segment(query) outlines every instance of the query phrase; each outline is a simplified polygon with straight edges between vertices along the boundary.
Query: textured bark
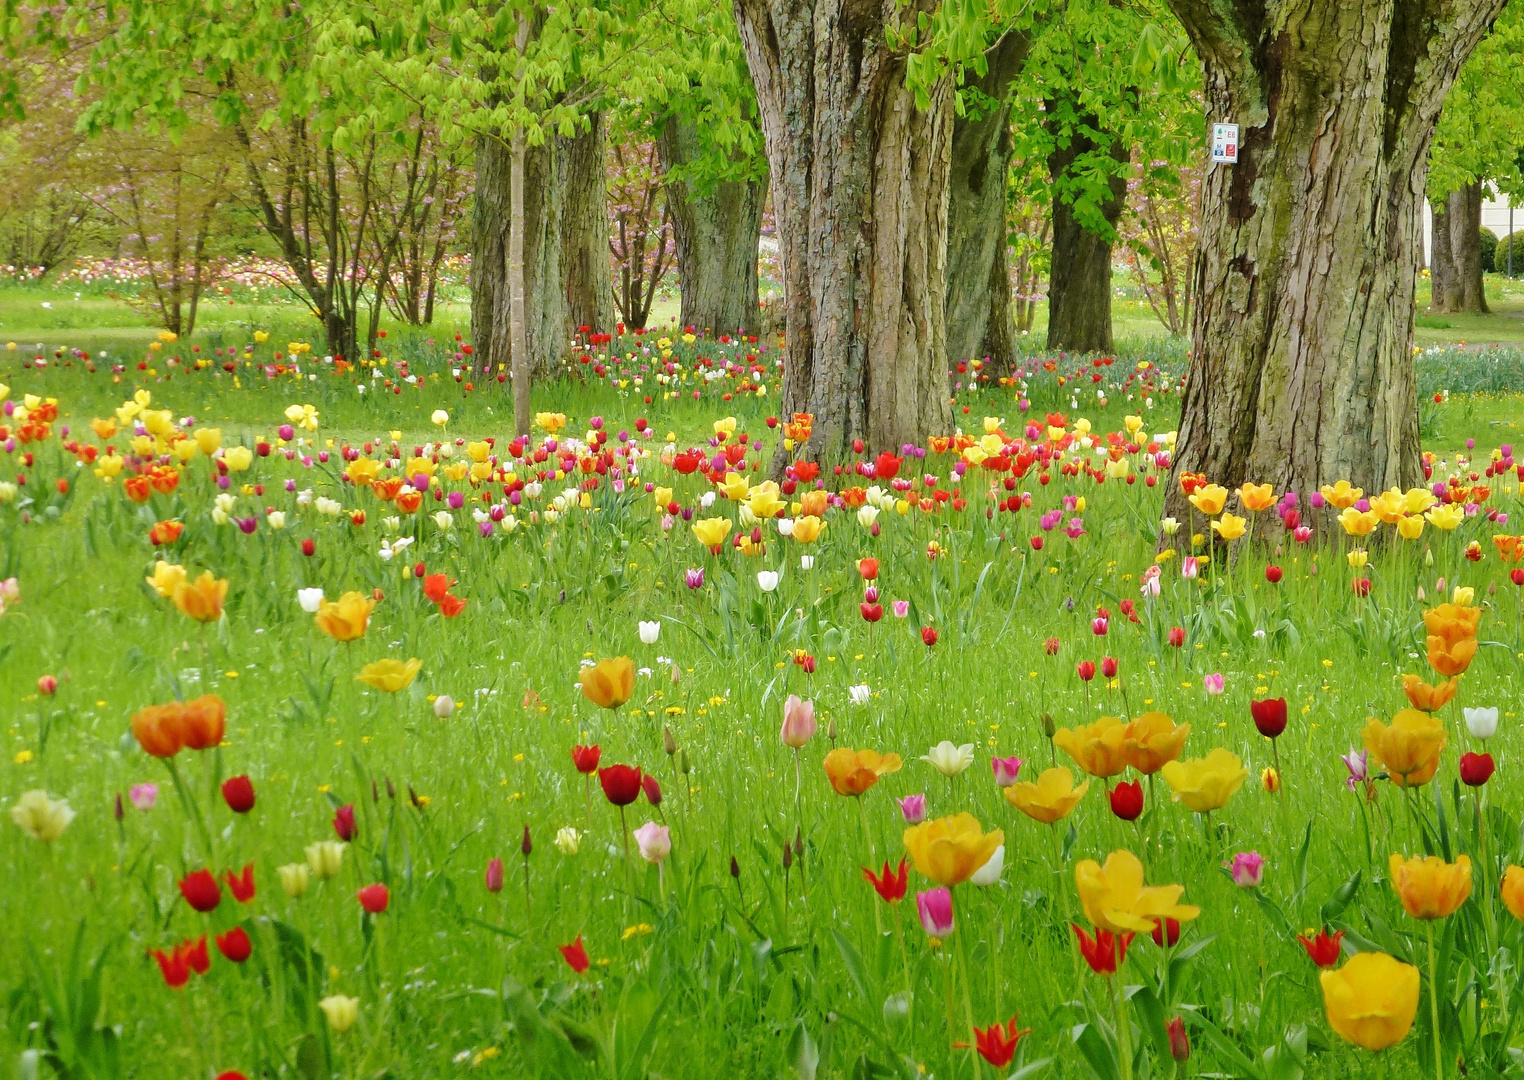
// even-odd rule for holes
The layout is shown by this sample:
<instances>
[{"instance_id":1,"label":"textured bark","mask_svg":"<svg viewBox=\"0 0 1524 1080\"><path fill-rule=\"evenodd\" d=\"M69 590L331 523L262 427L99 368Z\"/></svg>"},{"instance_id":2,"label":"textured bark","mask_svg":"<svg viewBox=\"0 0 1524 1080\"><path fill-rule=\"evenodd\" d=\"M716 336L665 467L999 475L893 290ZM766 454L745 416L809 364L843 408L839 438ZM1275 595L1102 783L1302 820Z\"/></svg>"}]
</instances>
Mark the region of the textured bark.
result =
<instances>
[{"instance_id":1,"label":"textured bark","mask_svg":"<svg viewBox=\"0 0 1524 1080\"><path fill-rule=\"evenodd\" d=\"M1430 201L1431 218L1430 239L1431 310L1437 313L1445 313L1455 311L1459 302L1458 275L1451 249L1451 233L1448 197Z\"/></svg>"},{"instance_id":2,"label":"textured bark","mask_svg":"<svg viewBox=\"0 0 1524 1080\"><path fill-rule=\"evenodd\" d=\"M1197 265L1192 360L1183 397L1175 477L1192 470L1230 488L1250 480L1302 492L1342 478L1371 491L1422 481L1412 341L1414 299L1421 239L1421 203L1434 125L1455 75L1504 4L1501 0L1244 0L1231 6L1213 0L1168 0L1204 62L1207 121L1240 123L1239 163L1212 167L1205 181ZM1177 483L1172 483L1165 511L1183 519L1187 508Z\"/></svg>"},{"instance_id":3,"label":"textured bark","mask_svg":"<svg viewBox=\"0 0 1524 1080\"><path fill-rule=\"evenodd\" d=\"M564 173L567 186L561 230L562 259L566 278L566 295L569 323L573 326L588 326L595 332L612 332L619 319L613 289L605 183L608 151L607 130L600 113L591 114L589 130L568 138L557 137L558 150L565 155Z\"/></svg>"},{"instance_id":4,"label":"textured bark","mask_svg":"<svg viewBox=\"0 0 1524 1080\"><path fill-rule=\"evenodd\" d=\"M1457 302L1448 310L1476 313L1489 313L1485 298L1480 246L1481 214L1483 195L1481 184L1475 183L1450 193L1448 218L1450 246L1456 278Z\"/></svg>"},{"instance_id":5,"label":"textured bark","mask_svg":"<svg viewBox=\"0 0 1524 1080\"><path fill-rule=\"evenodd\" d=\"M919 110L905 85L906 59L885 46L886 25L916 18L927 0L899 7L891 0L734 0L737 20L756 92L771 178L784 281L786 341L782 412L811 412L815 428L808 450L814 456L837 457L859 436L876 449L894 449L950 429L945 326L947 191L952 123L952 80L946 75L929 90L929 109Z\"/></svg>"},{"instance_id":6,"label":"textured bark","mask_svg":"<svg viewBox=\"0 0 1524 1080\"><path fill-rule=\"evenodd\" d=\"M1013 143L1010 128L1010 86L1022 69L1030 42L1029 34L1009 33L986 53L987 73L970 83L999 104L980 114L956 118L953 128L949 188L946 316L947 324L947 356L954 361L987 357L997 371L1007 371L1015 364L1010 285L1007 257L1006 180Z\"/></svg>"},{"instance_id":7,"label":"textured bark","mask_svg":"<svg viewBox=\"0 0 1524 1080\"><path fill-rule=\"evenodd\" d=\"M681 169L699 153L694 126L671 119L664 126L657 142L664 175L678 170L679 176L666 181L666 203L672 224L681 294L681 324L719 333L740 331L759 332L758 246L767 194L767 178L750 181L730 181L703 187L681 177Z\"/></svg>"},{"instance_id":8,"label":"textured bark","mask_svg":"<svg viewBox=\"0 0 1524 1080\"><path fill-rule=\"evenodd\" d=\"M1061 194L1062 182L1078 157L1100 149L1096 141L1076 131L1048 156L1049 175L1054 185L1052 258L1048 296L1049 304L1047 346L1051 351L1100 352L1112 350L1112 243L1110 237L1086 229L1076 217L1072 201ZM1106 223L1114 228L1126 199L1126 175L1120 171L1109 179L1109 198L1098 208ZM1129 149L1121 137L1113 137L1108 150L1113 160L1125 163L1129 158ZM1099 119L1090 116L1087 126L1098 129Z\"/></svg>"}]
</instances>

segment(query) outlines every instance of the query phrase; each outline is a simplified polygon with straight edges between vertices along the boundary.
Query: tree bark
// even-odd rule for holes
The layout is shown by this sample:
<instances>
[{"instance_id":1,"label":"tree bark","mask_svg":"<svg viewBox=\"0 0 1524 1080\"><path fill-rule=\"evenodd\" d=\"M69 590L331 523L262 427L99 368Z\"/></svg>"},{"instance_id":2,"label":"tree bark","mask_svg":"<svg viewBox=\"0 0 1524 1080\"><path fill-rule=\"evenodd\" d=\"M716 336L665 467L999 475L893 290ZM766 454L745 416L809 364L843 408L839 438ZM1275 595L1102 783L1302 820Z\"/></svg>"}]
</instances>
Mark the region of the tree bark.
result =
<instances>
[{"instance_id":1,"label":"tree bark","mask_svg":"<svg viewBox=\"0 0 1524 1080\"><path fill-rule=\"evenodd\" d=\"M1430 200L1431 220L1430 243L1431 311L1438 313L1446 313L1458 310L1459 297L1458 284L1458 274L1452 253L1449 208L1449 198Z\"/></svg>"},{"instance_id":2,"label":"tree bark","mask_svg":"<svg viewBox=\"0 0 1524 1080\"><path fill-rule=\"evenodd\" d=\"M815 420L807 451L813 457L841 457L858 437L876 449L893 449L950 430L945 325L947 199L952 122L953 80L946 74L928 90L929 108L920 110L905 84L906 58L885 44L885 29L901 20L915 20L928 0L902 6L883 0L735 0L737 21L756 92L771 176L784 282L785 347L782 413L809 412Z\"/></svg>"},{"instance_id":3,"label":"tree bark","mask_svg":"<svg viewBox=\"0 0 1524 1080\"><path fill-rule=\"evenodd\" d=\"M1481 213L1483 195L1481 183L1474 183L1450 193L1448 218L1450 245L1455 272L1458 303L1449 310L1475 313L1490 313L1485 297L1480 247Z\"/></svg>"},{"instance_id":4,"label":"tree bark","mask_svg":"<svg viewBox=\"0 0 1524 1080\"><path fill-rule=\"evenodd\" d=\"M1438 115L1455 75L1502 7L1505 0L1245 0L1229 6L1212 0L1168 0L1203 60L1208 121L1240 124L1238 163L1212 167L1205 181L1197 263L1192 358L1183 397L1174 479L1193 471L1230 488L1252 480L1303 493L1342 478L1371 492L1422 481L1412 335L1427 157ZM1178 483L1169 485L1165 513L1184 519L1188 508Z\"/></svg>"},{"instance_id":5,"label":"tree bark","mask_svg":"<svg viewBox=\"0 0 1524 1080\"><path fill-rule=\"evenodd\" d=\"M767 177L702 185L682 176L682 167L692 162L700 151L695 126L673 118L663 126L657 144L666 181L665 196L672 227L681 295L681 324L718 333L759 331L758 247L767 192Z\"/></svg>"},{"instance_id":6,"label":"tree bark","mask_svg":"<svg viewBox=\"0 0 1524 1080\"><path fill-rule=\"evenodd\" d=\"M1027 33L1007 33L986 53L987 73L970 84L999 104L977 115L970 114L954 119L949 187L946 317L947 321L947 356L954 361L983 358L1000 372L1009 371L1015 361L1008 262L1008 230L1006 218L1006 183L1013 143L1010 127L1010 87L1024 64L1031 38Z\"/></svg>"},{"instance_id":7,"label":"tree bark","mask_svg":"<svg viewBox=\"0 0 1524 1080\"><path fill-rule=\"evenodd\" d=\"M566 281L566 298L569 322L573 326L588 326L592 332L612 332L618 320L613 288L606 197L608 137L601 112L589 115L590 129L568 138L557 137L558 150L565 155L566 196L560 236Z\"/></svg>"},{"instance_id":8,"label":"tree bark","mask_svg":"<svg viewBox=\"0 0 1524 1080\"><path fill-rule=\"evenodd\" d=\"M1065 178L1078 158L1102 148L1092 138L1075 131L1049 155L1047 164L1053 185L1052 213L1053 225L1052 255L1048 298L1049 302L1047 348L1085 353L1110 351L1113 347L1112 302L1112 242L1110 236L1087 230L1076 215L1072 197L1063 192ZM1107 225L1114 228L1125 204L1126 176L1120 169L1108 181L1109 197L1097 208ZM1108 152L1115 162L1128 162L1131 150L1120 136L1112 136ZM1087 126L1098 130L1099 118L1089 117Z\"/></svg>"}]
</instances>

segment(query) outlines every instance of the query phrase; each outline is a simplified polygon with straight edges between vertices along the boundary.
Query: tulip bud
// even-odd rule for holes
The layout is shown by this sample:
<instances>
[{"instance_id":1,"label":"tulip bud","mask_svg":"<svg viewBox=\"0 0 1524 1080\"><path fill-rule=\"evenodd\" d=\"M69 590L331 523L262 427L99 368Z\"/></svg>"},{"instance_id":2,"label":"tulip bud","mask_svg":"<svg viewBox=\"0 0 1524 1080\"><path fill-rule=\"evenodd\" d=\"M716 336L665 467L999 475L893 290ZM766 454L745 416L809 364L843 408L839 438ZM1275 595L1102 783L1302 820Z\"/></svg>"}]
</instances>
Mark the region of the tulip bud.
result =
<instances>
[{"instance_id":1,"label":"tulip bud","mask_svg":"<svg viewBox=\"0 0 1524 1080\"><path fill-rule=\"evenodd\" d=\"M501 858L494 857L488 863L484 877L485 888L491 893L501 892L504 882L504 870Z\"/></svg>"},{"instance_id":2,"label":"tulip bud","mask_svg":"<svg viewBox=\"0 0 1524 1080\"><path fill-rule=\"evenodd\" d=\"M118 792L115 797L114 804L114 818L119 822L124 819L124 808L122 795Z\"/></svg>"},{"instance_id":3,"label":"tulip bud","mask_svg":"<svg viewBox=\"0 0 1524 1080\"><path fill-rule=\"evenodd\" d=\"M456 704L450 695L440 695L435 698L432 706L434 714L441 719L445 719L452 715Z\"/></svg>"},{"instance_id":4,"label":"tulip bud","mask_svg":"<svg viewBox=\"0 0 1524 1080\"><path fill-rule=\"evenodd\" d=\"M733 854L730 858L730 873L733 878L739 879L740 875L740 868L736 858Z\"/></svg>"},{"instance_id":5,"label":"tulip bud","mask_svg":"<svg viewBox=\"0 0 1524 1080\"><path fill-rule=\"evenodd\" d=\"M378 786L375 780L372 778L372 793L373 803L379 803L379 795Z\"/></svg>"},{"instance_id":6,"label":"tulip bud","mask_svg":"<svg viewBox=\"0 0 1524 1080\"><path fill-rule=\"evenodd\" d=\"M533 846L529 827L526 822L523 830L523 834L520 847L521 852L524 857L528 858L532 852Z\"/></svg>"},{"instance_id":7,"label":"tulip bud","mask_svg":"<svg viewBox=\"0 0 1524 1080\"><path fill-rule=\"evenodd\" d=\"M793 848L791 843L785 843L782 856L783 866L786 872L791 868L793 860Z\"/></svg>"},{"instance_id":8,"label":"tulip bud","mask_svg":"<svg viewBox=\"0 0 1524 1080\"><path fill-rule=\"evenodd\" d=\"M1176 1062L1184 1062L1189 1058L1190 1048L1182 1017L1176 1016L1169 1021L1166 1027L1171 1055Z\"/></svg>"},{"instance_id":9,"label":"tulip bud","mask_svg":"<svg viewBox=\"0 0 1524 1080\"><path fill-rule=\"evenodd\" d=\"M687 755L685 749L680 749L677 758L679 772L685 776L689 773L690 767Z\"/></svg>"},{"instance_id":10,"label":"tulip bud","mask_svg":"<svg viewBox=\"0 0 1524 1080\"><path fill-rule=\"evenodd\" d=\"M663 747L666 753L669 757L677 753L678 747L669 726L664 725L663 730Z\"/></svg>"},{"instance_id":11,"label":"tulip bud","mask_svg":"<svg viewBox=\"0 0 1524 1080\"><path fill-rule=\"evenodd\" d=\"M58 679L54 676L50 674L41 676L38 680L37 685L38 693L42 696L52 697L56 692L58 685Z\"/></svg>"},{"instance_id":12,"label":"tulip bud","mask_svg":"<svg viewBox=\"0 0 1524 1080\"><path fill-rule=\"evenodd\" d=\"M834 716L829 719L827 731L827 736L834 746L838 736L836 721Z\"/></svg>"},{"instance_id":13,"label":"tulip bud","mask_svg":"<svg viewBox=\"0 0 1524 1080\"><path fill-rule=\"evenodd\" d=\"M1045 738L1052 739L1056 732L1056 728L1054 720L1050 713L1044 712L1040 718L1041 728Z\"/></svg>"},{"instance_id":14,"label":"tulip bud","mask_svg":"<svg viewBox=\"0 0 1524 1080\"><path fill-rule=\"evenodd\" d=\"M682 680L682 676L680 668L675 664L673 664L670 673L670 678L673 685L679 684Z\"/></svg>"}]
</instances>

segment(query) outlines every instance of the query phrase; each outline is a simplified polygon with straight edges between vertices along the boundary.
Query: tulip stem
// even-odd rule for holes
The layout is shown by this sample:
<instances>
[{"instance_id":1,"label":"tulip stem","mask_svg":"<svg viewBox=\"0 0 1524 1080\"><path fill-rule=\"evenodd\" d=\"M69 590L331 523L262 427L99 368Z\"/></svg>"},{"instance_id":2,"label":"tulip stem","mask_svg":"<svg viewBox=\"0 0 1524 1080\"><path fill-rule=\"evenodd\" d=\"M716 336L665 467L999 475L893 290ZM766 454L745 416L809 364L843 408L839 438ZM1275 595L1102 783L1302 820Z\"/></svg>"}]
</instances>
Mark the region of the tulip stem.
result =
<instances>
[{"instance_id":1,"label":"tulip stem","mask_svg":"<svg viewBox=\"0 0 1524 1080\"><path fill-rule=\"evenodd\" d=\"M1116 976L1107 978L1108 987L1111 991L1115 1012L1122 1080L1133 1080L1133 1060L1130 1022L1126 1016L1125 1005L1122 994L1118 993Z\"/></svg>"},{"instance_id":2,"label":"tulip stem","mask_svg":"<svg viewBox=\"0 0 1524 1080\"><path fill-rule=\"evenodd\" d=\"M1430 978L1430 993L1432 1032L1435 1060L1436 1080L1444 1080L1443 1063L1438 1002L1438 980L1437 957L1434 941L1433 925L1434 919L1425 920L1429 956Z\"/></svg>"},{"instance_id":3,"label":"tulip stem","mask_svg":"<svg viewBox=\"0 0 1524 1080\"><path fill-rule=\"evenodd\" d=\"M187 815L192 821L202 841L208 865L213 861L213 846L210 833L193 795L184 785L173 757L163 758L178 796Z\"/></svg>"},{"instance_id":4,"label":"tulip stem","mask_svg":"<svg viewBox=\"0 0 1524 1080\"><path fill-rule=\"evenodd\" d=\"M874 847L864 804L860 796L856 798L859 809L862 826L869 852L869 866L873 865L875 860ZM875 919L876 933L875 944L883 932L881 913L879 909L879 905L875 904L873 908Z\"/></svg>"},{"instance_id":5,"label":"tulip stem","mask_svg":"<svg viewBox=\"0 0 1524 1080\"><path fill-rule=\"evenodd\" d=\"M966 938L973 929L972 918L965 920L964 933L957 935L960 966L963 974L963 994L966 1022L968 1026L971 1057L974 1052L975 1039L974 1030L974 1019L971 1001L971 968L968 957Z\"/></svg>"}]
</instances>

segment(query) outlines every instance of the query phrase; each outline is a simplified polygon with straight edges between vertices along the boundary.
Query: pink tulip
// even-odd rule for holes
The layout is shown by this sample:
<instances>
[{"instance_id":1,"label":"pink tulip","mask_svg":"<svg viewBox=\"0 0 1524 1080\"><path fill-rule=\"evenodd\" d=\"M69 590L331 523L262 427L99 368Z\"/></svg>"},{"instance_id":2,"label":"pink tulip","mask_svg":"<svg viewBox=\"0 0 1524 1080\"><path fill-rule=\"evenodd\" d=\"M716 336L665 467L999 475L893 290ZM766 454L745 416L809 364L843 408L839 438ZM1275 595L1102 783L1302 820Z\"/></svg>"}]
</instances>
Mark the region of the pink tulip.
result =
<instances>
[{"instance_id":1,"label":"pink tulip","mask_svg":"<svg viewBox=\"0 0 1524 1080\"><path fill-rule=\"evenodd\" d=\"M955 923L951 891L944 886L933 890L918 892L916 898L918 912L924 929L929 936L940 940L951 936L955 929Z\"/></svg>"},{"instance_id":2,"label":"pink tulip","mask_svg":"<svg viewBox=\"0 0 1524 1080\"><path fill-rule=\"evenodd\" d=\"M906 824L915 825L925 820L927 811L925 794L916 794L903 797L897 800Z\"/></svg>"},{"instance_id":3,"label":"pink tulip","mask_svg":"<svg viewBox=\"0 0 1524 1080\"><path fill-rule=\"evenodd\" d=\"M900 618L904 618L908 616L909 610L909 602L905 600L894 600L891 605L895 617Z\"/></svg>"},{"instance_id":4,"label":"pink tulip","mask_svg":"<svg viewBox=\"0 0 1524 1080\"><path fill-rule=\"evenodd\" d=\"M1014 756L1003 758L993 756L991 763L994 779L998 786L1005 788L1015 784L1018 778L1020 769L1024 762L1021 758Z\"/></svg>"},{"instance_id":5,"label":"pink tulip","mask_svg":"<svg viewBox=\"0 0 1524 1080\"><path fill-rule=\"evenodd\" d=\"M785 745L797 750L805 746L816 733L818 728L812 700L805 700L791 694L785 701L783 722L780 732L780 739Z\"/></svg>"},{"instance_id":6,"label":"pink tulip","mask_svg":"<svg viewBox=\"0 0 1524 1080\"><path fill-rule=\"evenodd\" d=\"M152 809L155 805L159 789L157 785L152 783L141 783L130 788L129 795L132 804L141 811L146 812Z\"/></svg>"},{"instance_id":7,"label":"pink tulip","mask_svg":"<svg viewBox=\"0 0 1524 1080\"><path fill-rule=\"evenodd\" d=\"M501 858L495 857L488 862L484 877L486 889L491 893L501 892L504 882L504 866Z\"/></svg>"},{"instance_id":8,"label":"pink tulip","mask_svg":"<svg viewBox=\"0 0 1524 1080\"><path fill-rule=\"evenodd\" d=\"M1211 673L1203 677L1203 684L1208 694L1214 696L1222 694L1224 690L1225 680L1224 676L1220 673Z\"/></svg>"},{"instance_id":9,"label":"pink tulip","mask_svg":"<svg viewBox=\"0 0 1524 1080\"><path fill-rule=\"evenodd\" d=\"M1262 883L1265 859L1256 851L1236 853L1228 865L1235 885L1244 888L1256 888Z\"/></svg>"},{"instance_id":10,"label":"pink tulip","mask_svg":"<svg viewBox=\"0 0 1524 1080\"><path fill-rule=\"evenodd\" d=\"M1183 578L1190 579L1194 579L1198 577L1199 571L1199 565L1197 557L1193 556L1185 556L1182 562L1181 573Z\"/></svg>"}]
</instances>

